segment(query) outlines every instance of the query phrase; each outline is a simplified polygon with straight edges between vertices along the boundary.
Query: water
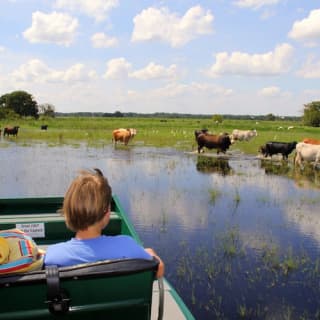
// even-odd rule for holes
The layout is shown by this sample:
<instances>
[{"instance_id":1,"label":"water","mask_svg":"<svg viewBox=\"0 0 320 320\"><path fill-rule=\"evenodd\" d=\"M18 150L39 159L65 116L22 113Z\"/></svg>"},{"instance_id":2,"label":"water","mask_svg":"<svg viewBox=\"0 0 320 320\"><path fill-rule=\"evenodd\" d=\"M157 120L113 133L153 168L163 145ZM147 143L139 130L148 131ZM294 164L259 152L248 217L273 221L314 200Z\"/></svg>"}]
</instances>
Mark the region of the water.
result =
<instances>
[{"instance_id":1,"label":"water","mask_svg":"<svg viewBox=\"0 0 320 320\"><path fill-rule=\"evenodd\" d=\"M44 144L21 146L12 143L0 149L1 168L0 175L0 197L62 196L79 170L97 167L103 171L132 221L145 246L154 248L166 263L166 277L175 287L197 319L315 319L320 311L319 294L320 267L319 252L320 237L319 218L320 191L318 171L311 171L305 176L288 164L266 161L234 153L226 158L201 157L196 154L179 152L172 149L165 149L138 147L114 147L90 148L85 145L49 147Z\"/></svg>"}]
</instances>

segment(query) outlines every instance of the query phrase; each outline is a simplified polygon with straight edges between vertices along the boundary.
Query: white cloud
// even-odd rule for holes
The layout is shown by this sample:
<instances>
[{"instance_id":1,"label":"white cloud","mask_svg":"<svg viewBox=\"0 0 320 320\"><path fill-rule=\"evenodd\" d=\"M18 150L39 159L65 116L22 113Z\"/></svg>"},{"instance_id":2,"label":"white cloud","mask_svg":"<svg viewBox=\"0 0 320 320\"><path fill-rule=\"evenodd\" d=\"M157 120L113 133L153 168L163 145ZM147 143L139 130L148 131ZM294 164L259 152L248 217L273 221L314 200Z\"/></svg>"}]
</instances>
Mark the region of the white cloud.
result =
<instances>
[{"instance_id":1,"label":"white cloud","mask_svg":"<svg viewBox=\"0 0 320 320\"><path fill-rule=\"evenodd\" d=\"M2 46L0 46L0 53L2 53L6 51L6 48Z\"/></svg>"},{"instance_id":2,"label":"white cloud","mask_svg":"<svg viewBox=\"0 0 320 320\"><path fill-rule=\"evenodd\" d=\"M179 47L184 45L198 36L213 33L212 24L214 17L209 10L205 12L200 6L196 6L189 9L184 16L180 17L176 14L171 12L166 8L161 8L159 9L151 7L142 11L140 14L134 17L134 28L131 40L134 42L140 41L161 40L168 43L173 47Z\"/></svg>"},{"instance_id":3,"label":"white cloud","mask_svg":"<svg viewBox=\"0 0 320 320\"><path fill-rule=\"evenodd\" d=\"M281 101L283 101L283 98L286 99L292 97L292 93L288 91L282 91L279 87L275 86L271 86L269 87L265 87L261 89L258 93L258 95L264 98L271 98L282 99ZM275 101L274 99L273 102Z\"/></svg>"},{"instance_id":4,"label":"white cloud","mask_svg":"<svg viewBox=\"0 0 320 320\"><path fill-rule=\"evenodd\" d=\"M302 67L297 73L297 75L303 78L307 78L309 79L316 78L320 78L320 61L319 59L315 59L315 57L311 56L310 55Z\"/></svg>"},{"instance_id":5,"label":"white cloud","mask_svg":"<svg viewBox=\"0 0 320 320\"><path fill-rule=\"evenodd\" d=\"M111 37L105 34L106 33L99 32L101 33L95 33L91 38L92 43L94 48L101 48L114 47L118 45L118 41L115 37Z\"/></svg>"},{"instance_id":6,"label":"white cloud","mask_svg":"<svg viewBox=\"0 0 320 320\"><path fill-rule=\"evenodd\" d=\"M130 74L130 77L142 80L159 79L171 79L176 77L177 75L177 67L174 63L167 68L161 65L150 62L145 68L135 71Z\"/></svg>"},{"instance_id":7,"label":"white cloud","mask_svg":"<svg viewBox=\"0 0 320 320\"><path fill-rule=\"evenodd\" d=\"M127 91L127 95L123 102L126 105L131 105L138 112L146 112L146 108L150 108L150 112L172 112L191 113L217 113L219 108L221 113L225 112L225 105L230 105L230 100L233 96L233 90L213 84L196 82L188 84L189 83L180 83L172 82L162 87L141 91L135 91L133 90Z\"/></svg>"},{"instance_id":8,"label":"white cloud","mask_svg":"<svg viewBox=\"0 0 320 320\"><path fill-rule=\"evenodd\" d=\"M239 7L243 8L247 8L258 9L264 6L275 5L281 1L282 0L236 0L238 1L234 1L233 4Z\"/></svg>"},{"instance_id":9,"label":"white cloud","mask_svg":"<svg viewBox=\"0 0 320 320\"><path fill-rule=\"evenodd\" d=\"M304 101L318 101L319 99L320 93L320 89L306 89L302 91L305 96Z\"/></svg>"},{"instance_id":10,"label":"white cloud","mask_svg":"<svg viewBox=\"0 0 320 320\"><path fill-rule=\"evenodd\" d=\"M43 61L36 59L32 59L25 64L21 65L18 69L14 70L11 75L16 81L31 82L45 83L52 82L66 82L68 83L73 82L86 81L95 77L95 72L91 70L87 70L83 64L78 63L63 71L55 70L48 67Z\"/></svg>"},{"instance_id":11,"label":"white cloud","mask_svg":"<svg viewBox=\"0 0 320 320\"><path fill-rule=\"evenodd\" d=\"M109 79L126 79L128 76L129 72L131 68L131 65L125 58L122 57L118 58L112 59L107 62L107 69L104 78Z\"/></svg>"},{"instance_id":12,"label":"white cloud","mask_svg":"<svg viewBox=\"0 0 320 320\"><path fill-rule=\"evenodd\" d=\"M110 11L114 8L118 6L118 0L56 0L55 6L60 9L66 9L72 11L77 11L87 15L91 17L94 17L96 21L102 21L106 19Z\"/></svg>"},{"instance_id":13,"label":"white cloud","mask_svg":"<svg viewBox=\"0 0 320 320\"><path fill-rule=\"evenodd\" d=\"M313 46L319 44L320 34L320 9L316 9L318 10L313 10L310 12L308 17L299 21L296 21L293 25L291 30L288 35L291 38L300 41L304 42L308 45Z\"/></svg>"},{"instance_id":14,"label":"white cloud","mask_svg":"<svg viewBox=\"0 0 320 320\"><path fill-rule=\"evenodd\" d=\"M262 89L259 91L259 95L272 97L277 96L281 93L279 92L281 92L279 87L275 86L270 86L272 87L266 87Z\"/></svg>"},{"instance_id":15,"label":"white cloud","mask_svg":"<svg viewBox=\"0 0 320 320\"><path fill-rule=\"evenodd\" d=\"M194 82L190 84L176 83L171 83L164 87L160 88L150 91L152 96L163 97L177 97L182 96L197 97L202 99L206 97L210 97L215 96L225 97L229 96L234 92L230 89L226 88L214 84L202 83Z\"/></svg>"},{"instance_id":16,"label":"white cloud","mask_svg":"<svg viewBox=\"0 0 320 320\"><path fill-rule=\"evenodd\" d=\"M93 79L96 77L96 72L92 70L87 70L87 69L84 64L78 63L69 68L63 72L62 71L63 78L62 76L63 81L70 82L84 82L88 80Z\"/></svg>"},{"instance_id":17,"label":"white cloud","mask_svg":"<svg viewBox=\"0 0 320 320\"><path fill-rule=\"evenodd\" d=\"M38 43L42 42L49 43L55 43L61 45L69 46L74 40L77 28L78 28L78 20L66 14L54 12L50 14L47 14L37 11L32 14L32 26L24 32L23 31L23 36L32 43Z\"/></svg>"},{"instance_id":18,"label":"white cloud","mask_svg":"<svg viewBox=\"0 0 320 320\"><path fill-rule=\"evenodd\" d=\"M230 55L226 52L220 52L215 55L215 62L207 73L208 76L217 76L225 74L238 75L257 75L261 76L272 75L278 75L286 72L289 70L291 63L291 59L293 52L293 47L290 45L285 43L277 46L273 51L261 54L250 54L242 52L232 52Z\"/></svg>"}]
</instances>

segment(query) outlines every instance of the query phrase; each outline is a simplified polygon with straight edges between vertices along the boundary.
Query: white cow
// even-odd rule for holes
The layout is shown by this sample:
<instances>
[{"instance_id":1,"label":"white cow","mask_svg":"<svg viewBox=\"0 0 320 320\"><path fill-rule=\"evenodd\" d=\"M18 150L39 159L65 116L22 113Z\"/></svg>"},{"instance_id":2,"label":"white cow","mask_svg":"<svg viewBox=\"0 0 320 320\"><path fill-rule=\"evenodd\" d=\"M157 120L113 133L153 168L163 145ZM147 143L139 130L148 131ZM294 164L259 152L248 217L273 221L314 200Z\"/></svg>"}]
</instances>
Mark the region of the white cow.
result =
<instances>
[{"instance_id":1,"label":"white cow","mask_svg":"<svg viewBox=\"0 0 320 320\"><path fill-rule=\"evenodd\" d=\"M295 165L300 165L301 167L302 161L313 162L314 162L314 166L316 167L317 163L320 163L320 145L314 145L301 142L296 145Z\"/></svg>"},{"instance_id":2,"label":"white cow","mask_svg":"<svg viewBox=\"0 0 320 320\"><path fill-rule=\"evenodd\" d=\"M238 140L239 141L244 141L242 140L248 141L254 137L257 136L257 132L256 129L252 130L241 130L235 129L232 131L231 138L231 142L233 143Z\"/></svg>"}]
</instances>

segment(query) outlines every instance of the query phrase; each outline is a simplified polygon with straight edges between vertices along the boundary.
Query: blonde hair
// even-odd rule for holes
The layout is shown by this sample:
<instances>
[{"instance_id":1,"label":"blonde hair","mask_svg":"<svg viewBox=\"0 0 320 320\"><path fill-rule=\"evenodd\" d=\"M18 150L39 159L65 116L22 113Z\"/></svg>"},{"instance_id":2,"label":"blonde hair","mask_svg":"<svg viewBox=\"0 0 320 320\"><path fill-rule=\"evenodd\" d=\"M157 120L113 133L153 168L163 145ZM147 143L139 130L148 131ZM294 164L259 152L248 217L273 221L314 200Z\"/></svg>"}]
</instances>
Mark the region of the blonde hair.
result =
<instances>
[{"instance_id":1,"label":"blonde hair","mask_svg":"<svg viewBox=\"0 0 320 320\"><path fill-rule=\"evenodd\" d=\"M112 191L107 179L99 169L95 168L94 171L81 171L79 176L71 183L65 195L63 203L62 212L65 218L67 227L71 230L75 232L79 230L85 230L90 226L102 220L104 216L109 209L111 204Z\"/></svg>"}]
</instances>

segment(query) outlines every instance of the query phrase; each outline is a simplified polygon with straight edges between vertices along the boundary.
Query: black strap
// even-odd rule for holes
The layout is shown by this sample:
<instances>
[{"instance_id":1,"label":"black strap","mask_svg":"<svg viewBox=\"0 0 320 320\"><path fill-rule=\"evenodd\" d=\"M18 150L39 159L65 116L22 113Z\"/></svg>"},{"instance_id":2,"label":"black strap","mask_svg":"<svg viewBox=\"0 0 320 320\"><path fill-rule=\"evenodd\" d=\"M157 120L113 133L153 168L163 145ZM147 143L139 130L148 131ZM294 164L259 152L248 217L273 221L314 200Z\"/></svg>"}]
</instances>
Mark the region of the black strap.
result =
<instances>
[{"instance_id":1,"label":"black strap","mask_svg":"<svg viewBox=\"0 0 320 320\"><path fill-rule=\"evenodd\" d=\"M70 301L69 297L66 291L60 287L59 271L57 266L53 265L54 266L46 266L45 270L46 270L47 293L47 302L49 311L53 314L63 314L69 311Z\"/></svg>"},{"instance_id":2,"label":"black strap","mask_svg":"<svg viewBox=\"0 0 320 320\"><path fill-rule=\"evenodd\" d=\"M159 292L159 301L158 316L158 320L162 320L163 319L164 307L164 288L163 277L161 277L156 280L158 280Z\"/></svg>"}]
</instances>

